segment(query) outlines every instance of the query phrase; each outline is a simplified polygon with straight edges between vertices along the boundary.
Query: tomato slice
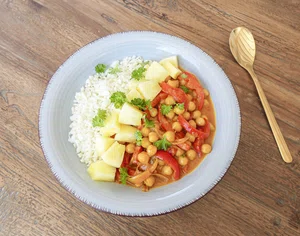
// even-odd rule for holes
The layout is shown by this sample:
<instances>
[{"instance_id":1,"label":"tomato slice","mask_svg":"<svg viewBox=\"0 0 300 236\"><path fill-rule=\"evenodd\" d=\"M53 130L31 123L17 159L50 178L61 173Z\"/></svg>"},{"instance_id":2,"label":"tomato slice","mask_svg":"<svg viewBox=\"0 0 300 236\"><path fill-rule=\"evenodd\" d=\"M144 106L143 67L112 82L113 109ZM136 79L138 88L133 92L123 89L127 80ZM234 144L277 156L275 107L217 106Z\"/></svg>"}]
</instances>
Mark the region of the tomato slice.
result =
<instances>
[{"instance_id":1,"label":"tomato slice","mask_svg":"<svg viewBox=\"0 0 300 236\"><path fill-rule=\"evenodd\" d=\"M186 131L193 135L195 137L206 138L208 137L210 132L208 131L209 127L204 127L203 129L199 130L190 125L190 123L181 115L178 116L178 121ZM206 122L207 123L208 123L207 119Z\"/></svg>"},{"instance_id":2,"label":"tomato slice","mask_svg":"<svg viewBox=\"0 0 300 236\"><path fill-rule=\"evenodd\" d=\"M204 93L203 88L200 83L196 76L186 71L183 73L187 76L184 80L186 81L186 85L184 85L190 89L195 90L195 91L197 95L196 101L197 99L198 108L200 111L203 107L204 103ZM182 78L181 75L180 77Z\"/></svg>"},{"instance_id":3,"label":"tomato slice","mask_svg":"<svg viewBox=\"0 0 300 236\"><path fill-rule=\"evenodd\" d=\"M162 128L167 131L172 131L172 126L170 122L168 122L168 120L162 115L160 107L158 109L158 120Z\"/></svg>"},{"instance_id":4,"label":"tomato slice","mask_svg":"<svg viewBox=\"0 0 300 236\"><path fill-rule=\"evenodd\" d=\"M188 107L188 102L189 102L186 95L183 90L179 88L175 88L171 86L165 82L163 82L159 84L162 88L162 91L172 96L176 102L180 103L184 103L186 110Z\"/></svg>"},{"instance_id":5,"label":"tomato slice","mask_svg":"<svg viewBox=\"0 0 300 236\"><path fill-rule=\"evenodd\" d=\"M193 143L194 150L198 153L198 154L200 158L202 154L201 149L202 144L203 146L204 140L203 138L198 138L200 137L196 138L194 142Z\"/></svg>"},{"instance_id":6,"label":"tomato slice","mask_svg":"<svg viewBox=\"0 0 300 236\"><path fill-rule=\"evenodd\" d=\"M152 100L151 105L152 107L156 107L160 102L161 100L167 98L168 94L164 93L165 92L161 92Z\"/></svg>"},{"instance_id":7,"label":"tomato slice","mask_svg":"<svg viewBox=\"0 0 300 236\"><path fill-rule=\"evenodd\" d=\"M171 154L166 151L159 150L155 155L158 159L162 160L173 169L174 173L173 176L174 180L178 180L180 177L180 169L179 165L177 161Z\"/></svg>"},{"instance_id":8,"label":"tomato slice","mask_svg":"<svg viewBox=\"0 0 300 236\"><path fill-rule=\"evenodd\" d=\"M132 155L126 152L124 154L123 161L121 165L121 167L127 167L129 165L130 161Z\"/></svg>"}]
</instances>

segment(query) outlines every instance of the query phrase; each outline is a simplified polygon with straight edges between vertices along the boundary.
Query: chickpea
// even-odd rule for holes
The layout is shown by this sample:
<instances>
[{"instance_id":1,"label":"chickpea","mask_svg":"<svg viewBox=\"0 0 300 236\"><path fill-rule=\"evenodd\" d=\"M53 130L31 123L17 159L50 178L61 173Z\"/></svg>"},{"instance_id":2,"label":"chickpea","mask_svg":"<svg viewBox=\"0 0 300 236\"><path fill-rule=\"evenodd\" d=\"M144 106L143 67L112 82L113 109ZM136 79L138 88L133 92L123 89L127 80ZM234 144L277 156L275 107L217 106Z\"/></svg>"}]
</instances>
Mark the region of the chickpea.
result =
<instances>
[{"instance_id":1,"label":"chickpea","mask_svg":"<svg viewBox=\"0 0 300 236\"><path fill-rule=\"evenodd\" d=\"M172 129L176 131L176 132L180 132L182 129L182 128L181 124L177 121L175 122L173 122L172 127Z\"/></svg>"},{"instance_id":2,"label":"chickpea","mask_svg":"<svg viewBox=\"0 0 300 236\"><path fill-rule=\"evenodd\" d=\"M166 133L165 131L164 137L170 142L176 141L175 140L175 132L171 131L167 131Z\"/></svg>"},{"instance_id":3,"label":"chickpea","mask_svg":"<svg viewBox=\"0 0 300 236\"><path fill-rule=\"evenodd\" d=\"M190 101L188 104L188 110L190 111L194 111L196 108L196 106L194 102Z\"/></svg>"},{"instance_id":4,"label":"chickpea","mask_svg":"<svg viewBox=\"0 0 300 236\"><path fill-rule=\"evenodd\" d=\"M184 80L180 80L180 85L186 85L186 81Z\"/></svg>"},{"instance_id":5,"label":"chickpea","mask_svg":"<svg viewBox=\"0 0 300 236\"><path fill-rule=\"evenodd\" d=\"M192 95L195 99L197 96L197 95L196 91L192 91Z\"/></svg>"},{"instance_id":6,"label":"chickpea","mask_svg":"<svg viewBox=\"0 0 300 236\"><path fill-rule=\"evenodd\" d=\"M145 137L147 137L149 135L150 131L150 129L146 127L143 127L141 131L142 135Z\"/></svg>"},{"instance_id":7,"label":"chickpea","mask_svg":"<svg viewBox=\"0 0 300 236\"><path fill-rule=\"evenodd\" d=\"M168 84L172 87L177 88L175 87L179 87L179 82L176 78L176 80L170 80L166 83Z\"/></svg>"},{"instance_id":8,"label":"chickpea","mask_svg":"<svg viewBox=\"0 0 300 236\"><path fill-rule=\"evenodd\" d=\"M167 165L165 165L164 167L163 165L162 172L163 175L168 175L166 176L172 175L173 171L171 167Z\"/></svg>"},{"instance_id":9,"label":"chickpea","mask_svg":"<svg viewBox=\"0 0 300 236\"><path fill-rule=\"evenodd\" d=\"M190 102L193 98L192 95L188 94L187 95L187 98Z\"/></svg>"},{"instance_id":10,"label":"chickpea","mask_svg":"<svg viewBox=\"0 0 300 236\"><path fill-rule=\"evenodd\" d=\"M158 160L158 165L163 166L165 165L165 162L162 160Z\"/></svg>"},{"instance_id":11,"label":"chickpea","mask_svg":"<svg viewBox=\"0 0 300 236\"><path fill-rule=\"evenodd\" d=\"M209 106L209 103L207 99L204 99L204 106L207 107Z\"/></svg>"},{"instance_id":12,"label":"chickpea","mask_svg":"<svg viewBox=\"0 0 300 236\"><path fill-rule=\"evenodd\" d=\"M188 158L183 156L180 156L178 159L178 163L183 166L184 166L188 164Z\"/></svg>"},{"instance_id":13,"label":"chickpea","mask_svg":"<svg viewBox=\"0 0 300 236\"><path fill-rule=\"evenodd\" d=\"M193 160L196 158L197 154L195 150L191 149L186 152L186 157L187 155L188 159Z\"/></svg>"},{"instance_id":14,"label":"chickpea","mask_svg":"<svg viewBox=\"0 0 300 236\"><path fill-rule=\"evenodd\" d=\"M175 155L178 157L182 156L184 154L184 150L183 150L179 148L178 148Z\"/></svg>"},{"instance_id":15,"label":"chickpea","mask_svg":"<svg viewBox=\"0 0 300 236\"><path fill-rule=\"evenodd\" d=\"M195 110L192 114L192 118L195 119L196 119L196 118L201 116L201 112L199 110Z\"/></svg>"},{"instance_id":16,"label":"chickpea","mask_svg":"<svg viewBox=\"0 0 300 236\"><path fill-rule=\"evenodd\" d=\"M150 157L155 155L157 151L157 147L153 145L149 145L147 148L147 153Z\"/></svg>"},{"instance_id":17,"label":"chickpea","mask_svg":"<svg viewBox=\"0 0 300 236\"><path fill-rule=\"evenodd\" d=\"M159 111L155 108L153 108L149 110L151 118L152 117L153 117L157 116L158 112Z\"/></svg>"},{"instance_id":18,"label":"chickpea","mask_svg":"<svg viewBox=\"0 0 300 236\"><path fill-rule=\"evenodd\" d=\"M187 120L189 120L191 116L189 112L188 113L187 111L183 113L183 117Z\"/></svg>"},{"instance_id":19,"label":"chickpea","mask_svg":"<svg viewBox=\"0 0 300 236\"><path fill-rule=\"evenodd\" d=\"M148 138L143 138L142 141L141 145L143 146L141 147L147 148L150 144L151 146L151 144Z\"/></svg>"},{"instance_id":20,"label":"chickpea","mask_svg":"<svg viewBox=\"0 0 300 236\"><path fill-rule=\"evenodd\" d=\"M173 97L169 95L165 100L165 104L167 105L171 105L175 104L175 101Z\"/></svg>"},{"instance_id":21,"label":"chickpea","mask_svg":"<svg viewBox=\"0 0 300 236\"><path fill-rule=\"evenodd\" d=\"M178 116L174 116L174 118L172 120L176 122L178 120Z\"/></svg>"},{"instance_id":22,"label":"chickpea","mask_svg":"<svg viewBox=\"0 0 300 236\"><path fill-rule=\"evenodd\" d=\"M194 142L196 138L194 138L196 137L189 133L186 133L186 137L190 138L188 139L190 142Z\"/></svg>"},{"instance_id":23,"label":"chickpea","mask_svg":"<svg viewBox=\"0 0 300 236\"><path fill-rule=\"evenodd\" d=\"M203 89L203 90L205 97L208 97L209 95L209 91L207 89Z\"/></svg>"},{"instance_id":24,"label":"chickpea","mask_svg":"<svg viewBox=\"0 0 300 236\"><path fill-rule=\"evenodd\" d=\"M196 122L194 120L190 120L189 123L192 127L196 128Z\"/></svg>"},{"instance_id":25,"label":"chickpea","mask_svg":"<svg viewBox=\"0 0 300 236\"><path fill-rule=\"evenodd\" d=\"M170 119L173 119L175 115L174 111L172 109L168 114L164 115Z\"/></svg>"},{"instance_id":26,"label":"chickpea","mask_svg":"<svg viewBox=\"0 0 300 236\"><path fill-rule=\"evenodd\" d=\"M144 182L145 185L149 187L152 187L155 183L155 177L153 176L151 176L147 178Z\"/></svg>"},{"instance_id":27,"label":"chickpea","mask_svg":"<svg viewBox=\"0 0 300 236\"><path fill-rule=\"evenodd\" d=\"M131 143L129 143L126 147L126 152L131 154L134 153L135 148L135 144Z\"/></svg>"},{"instance_id":28,"label":"chickpea","mask_svg":"<svg viewBox=\"0 0 300 236\"><path fill-rule=\"evenodd\" d=\"M184 113L184 109L181 109L177 106L175 106L174 110L175 114L179 115Z\"/></svg>"},{"instance_id":29,"label":"chickpea","mask_svg":"<svg viewBox=\"0 0 300 236\"><path fill-rule=\"evenodd\" d=\"M146 154L148 153L144 151L140 153L139 153L137 157L138 161L143 164L148 164L150 158L148 154Z\"/></svg>"},{"instance_id":30,"label":"chickpea","mask_svg":"<svg viewBox=\"0 0 300 236\"><path fill-rule=\"evenodd\" d=\"M211 131L215 131L215 127L211 122L210 124L210 129Z\"/></svg>"},{"instance_id":31,"label":"chickpea","mask_svg":"<svg viewBox=\"0 0 300 236\"><path fill-rule=\"evenodd\" d=\"M151 143L156 142L159 138L157 134L158 133L152 132L150 132L148 138Z\"/></svg>"},{"instance_id":32,"label":"chickpea","mask_svg":"<svg viewBox=\"0 0 300 236\"><path fill-rule=\"evenodd\" d=\"M202 152L207 154L211 152L212 148L211 145L207 144L203 144L201 148L201 150Z\"/></svg>"},{"instance_id":33,"label":"chickpea","mask_svg":"<svg viewBox=\"0 0 300 236\"><path fill-rule=\"evenodd\" d=\"M204 118L200 117L196 118L196 124L199 126L204 126L206 122Z\"/></svg>"}]
</instances>

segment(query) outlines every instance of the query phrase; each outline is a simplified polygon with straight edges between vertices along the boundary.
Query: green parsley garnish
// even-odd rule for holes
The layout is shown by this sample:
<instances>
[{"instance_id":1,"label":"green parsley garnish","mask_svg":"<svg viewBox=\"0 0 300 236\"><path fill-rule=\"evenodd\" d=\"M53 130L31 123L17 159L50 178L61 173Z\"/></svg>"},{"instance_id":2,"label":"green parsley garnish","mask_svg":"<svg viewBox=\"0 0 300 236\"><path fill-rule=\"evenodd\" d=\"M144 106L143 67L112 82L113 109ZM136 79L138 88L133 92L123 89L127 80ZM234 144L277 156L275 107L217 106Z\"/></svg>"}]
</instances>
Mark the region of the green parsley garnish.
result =
<instances>
[{"instance_id":1,"label":"green parsley garnish","mask_svg":"<svg viewBox=\"0 0 300 236\"><path fill-rule=\"evenodd\" d=\"M126 184L126 183L128 176L129 176L127 170L128 172L127 168L123 167L121 168L119 168L120 176L120 181L122 184Z\"/></svg>"},{"instance_id":2,"label":"green parsley garnish","mask_svg":"<svg viewBox=\"0 0 300 236\"><path fill-rule=\"evenodd\" d=\"M122 71L121 70L121 69L117 66L119 65L115 66L114 68L110 68L109 70L109 74L116 74Z\"/></svg>"},{"instance_id":3,"label":"green parsley garnish","mask_svg":"<svg viewBox=\"0 0 300 236\"><path fill-rule=\"evenodd\" d=\"M141 66L141 67L133 71L132 72L131 76L133 80L134 79L138 81L142 79L143 78L143 74L146 70L147 69L143 67L145 66Z\"/></svg>"},{"instance_id":4,"label":"green parsley garnish","mask_svg":"<svg viewBox=\"0 0 300 236\"><path fill-rule=\"evenodd\" d=\"M154 144L157 148L159 150L164 150L166 151L171 145L171 144L164 136L163 139L159 140L155 142L154 143Z\"/></svg>"},{"instance_id":5,"label":"green parsley garnish","mask_svg":"<svg viewBox=\"0 0 300 236\"><path fill-rule=\"evenodd\" d=\"M101 73L105 71L106 69L106 65L104 64L98 64L97 66L96 64L95 70L97 73Z\"/></svg>"},{"instance_id":6,"label":"green parsley garnish","mask_svg":"<svg viewBox=\"0 0 300 236\"><path fill-rule=\"evenodd\" d=\"M141 146L142 139L142 135L141 131L137 130L135 133L136 143L138 146Z\"/></svg>"},{"instance_id":7,"label":"green parsley garnish","mask_svg":"<svg viewBox=\"0 0 300 236\"><path fill-rule=\"evenodd\" d=\"M97 114L93 119L92 121L93 127L100 126L98 127L103 127L104 125L104 123L106 119L107 115L105 110L99 109Z\"/></svg>"},{"instance_id":8,"label":"green parsley garnish","mask_svg":"<svg viewBox=\"0 0 300 236\"><path fill-rule=\"evenodd\" d=\"M117 91L119 92L115 92L111 95L110 100L113 104L114 103L115 108L121 108L126 101L126 96L124 92L123 92Z\"/></svg>"},{"instance_id":9,"label":"green parsley garnish","mask_svg":"<svg viewBox=\"0 0 300 236\"><path fill-rule=\"evenodd\" d=\"M153 128L154 126L154 121L149 119L146 118L148 117L144 117L145 127L149 128Z\"/></svg>"},{"instance_id":10,"label":"green parsley garnish","mask_svg":"<svg viewBox=\"0 0 300 236\"><path fill-rule=\"evenodd\" d=\"M151 106L151 101L149 100L147 100L139 98L135 98L133 99L132 99L130 103L133 105L137 106L140 110L146 110L147 108L149 109L153 108Z\"/></svg>"},{"instance_id":11,"label":"green parsley garnish","mask_svg":"<svg viewBox=\"0 0 300 236\"><path fill-rule=\"evenodd\" d=\"M177 103L175 106L179 108L180 110L184 110L184 103Z\"/></svg>"},{"instance_id":12,"label":"green parsley garnish","mask_svg":"<svg viewBox=\"0 0 300 236\"><path fill-rule=\"evenodd\" d=\"M183 73L179 76L182 76L180 77L184 79L188 77L185 73Z\"/></svg>"},{"instance_id":13,"label":"green parsley garnish","mask_svg":"<svg viewBox=\"0 0 300 236\"><path fill-rule=\"evenodd\" d=\"M186 87L186 86L183 85L179 87L187 94L190 90Z\"/></svg>"},{"instance_id":14,"label":"green parsley garnish","mask_svg":"<svg viewBox=\"0 0 300 236\"><path fill-rule=\"evenodd\" d=\"M161 106L161 112L163 115L167 115L172 109L172 105L168 105L164 104Z\"/></svg>"}]
</instances>

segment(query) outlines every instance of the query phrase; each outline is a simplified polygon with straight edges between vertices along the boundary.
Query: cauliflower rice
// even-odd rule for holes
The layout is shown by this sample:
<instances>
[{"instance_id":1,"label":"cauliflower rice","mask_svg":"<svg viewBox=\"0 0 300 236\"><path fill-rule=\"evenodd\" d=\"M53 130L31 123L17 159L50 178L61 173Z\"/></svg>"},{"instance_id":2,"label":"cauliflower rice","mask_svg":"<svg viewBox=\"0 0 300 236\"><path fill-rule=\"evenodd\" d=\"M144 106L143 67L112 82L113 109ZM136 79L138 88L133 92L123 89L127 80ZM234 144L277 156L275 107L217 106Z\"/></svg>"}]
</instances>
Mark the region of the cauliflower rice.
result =
<instances>
[{"instance_id":1,"label":"cauliflower rice","mask_svg":"<svg viewBox=\"0 0 300 236\"><path fill-rule=\"evenodd\" d=\"M99 127L93 127L92 122L93 119L97 114L98 109L102 109L110 112L115 109L114 105L110 102L110 95L118 90L127 94L132 87L136 86L136 81L131 80L132 71L139 68L144 61L142 57L133 56L131 57L127 57L120 61L113 62L110 67L104 73L97 73L87 79L85 86L81 88L80 92L76 93L73 107L72 108L71 122L69 136L69 141L73 144L80 159L80 161L88 165L100 159L95 152L95 141L97 137L101 136ZM118 73L111 73L111 68L118 68Z\"/></svg>"}]
</instances>

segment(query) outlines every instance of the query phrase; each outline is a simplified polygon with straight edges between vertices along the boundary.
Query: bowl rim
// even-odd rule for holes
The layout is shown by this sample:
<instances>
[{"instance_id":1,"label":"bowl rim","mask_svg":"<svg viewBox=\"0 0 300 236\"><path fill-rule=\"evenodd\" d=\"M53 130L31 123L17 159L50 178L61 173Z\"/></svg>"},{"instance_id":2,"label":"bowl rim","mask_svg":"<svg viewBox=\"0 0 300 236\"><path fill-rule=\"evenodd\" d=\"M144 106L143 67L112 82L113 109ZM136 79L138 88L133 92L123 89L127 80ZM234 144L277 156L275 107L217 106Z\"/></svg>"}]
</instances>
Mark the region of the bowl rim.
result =
<instances>
[{"instance_id":1,"label":"bowl rim","mask_svg":"<svg viewBox=\"0 0 300 236\"><path fill-rule=\"evenodd\" d=\"M141 217L154 216L166 214L177 210L185 207L193 203L201 198L213 189L220 181L224 176L229 169L234 158L237 152L240 140L241 134L241 113L238 98L234 88L229 78L224 71L216 62L213 58L200 48L192 43L181 37L165 33L154 31L144 30L138 30L134 31L125 31L106 35L106 36L98 38L82 46L69 56L64 61L57 69L48 81L40 104L38 122L38 132L40 143L44 157L52 173L61 185L69 192L78 199L86 204L104 212L122 216ZM206 56L206 59L213 63L218 71L222 73L228 84L232 90L238 117L237 121L238 121L237 127L238 133L233 149L232 154L228 159L226 165L223 170L218 177L216 182L212 182L207 189L189 201L188 201L183 204L179 204L169 209L162 211L164 212L157 211L154 213L142 213L138 214L136 213L118 212L112 211L106 207L102 207L89 201L83 197L79 195L69 186L65 182L54 170L49 157L45 149L44 145L42 141L44 137L42 136L41 132L42 128L41 123L42 115L42 111L47 95L49 91L49 87L53 82L56 78L60 71L65 65L67 61L79 53L83 50L90 45L103 40L107 39L111 37L115 37L130 34L140 34L142 33L155 34L159 36L169 37L173 38L177 40L183 41L198 50Z\"/></svg>"}]
</instances>

